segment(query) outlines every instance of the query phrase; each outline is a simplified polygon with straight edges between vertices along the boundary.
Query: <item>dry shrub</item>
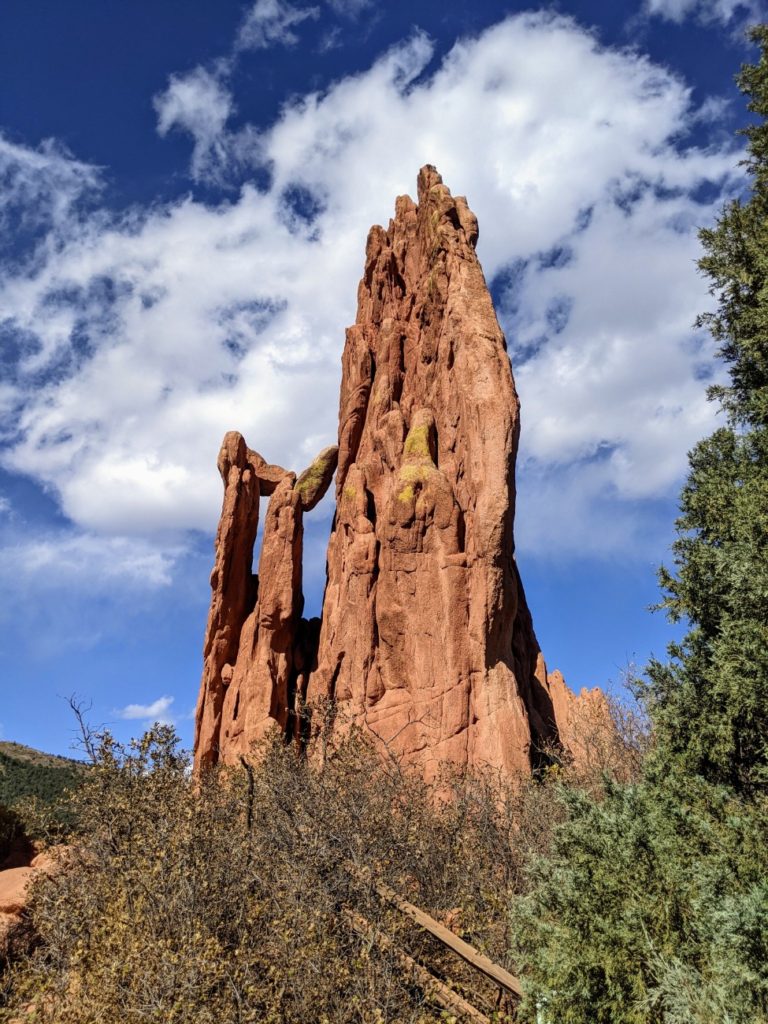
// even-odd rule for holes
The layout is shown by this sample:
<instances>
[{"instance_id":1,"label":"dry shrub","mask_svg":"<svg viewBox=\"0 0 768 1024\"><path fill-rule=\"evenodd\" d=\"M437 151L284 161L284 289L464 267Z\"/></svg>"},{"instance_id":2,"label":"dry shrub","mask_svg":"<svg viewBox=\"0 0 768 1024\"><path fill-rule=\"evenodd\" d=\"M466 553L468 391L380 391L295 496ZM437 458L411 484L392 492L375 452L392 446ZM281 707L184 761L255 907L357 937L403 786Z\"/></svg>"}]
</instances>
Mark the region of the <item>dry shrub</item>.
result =
<instances>
[{"instance_id":1,"label":"dry shrub","mask_svg":"<svg viewBox=\"0 0 768 1024\"><path fill-rule=\"evenodd\" d=\"M551 765L549 772L563 784L583 790L598 798L603 794L607 783L627 784L637 782L642 776L644 762L652 742L650 722L643 706L627 688L626 695L618 696L597 691L575 702L568 721L570 755L557 748L546 749L544 759Z\"/></svg>"},{"instance_id":2,"label":"dry shrub","mask_svg":"<svg viewBox=\"0 0 768 1024\"><path fill-rule=\"evenodd\" d=\"M403 954L426 966L489 1016L503 1020L512 1007L496 1003L497 991L380 896L382 883L443 922L498 963L510 969L509 903L524 890L530 861L549 848L553 828L565 813L557 792L563 773L505 783L494 775L442 776L430 787L356 732L325 756L322 767L277 740L260 747L242 766L216 769L194 782L172 729L159 726L125 748L104 734L86 781L71 799L78 832L61 872L35 885L31 913L42 943L11 975L6 1020L28 1007L27 1019L47 1024L85 1024L132 1021L165 1024L404 1022L422 1024L447 1018L403 963Z\"/></svg>"}]
</instances>

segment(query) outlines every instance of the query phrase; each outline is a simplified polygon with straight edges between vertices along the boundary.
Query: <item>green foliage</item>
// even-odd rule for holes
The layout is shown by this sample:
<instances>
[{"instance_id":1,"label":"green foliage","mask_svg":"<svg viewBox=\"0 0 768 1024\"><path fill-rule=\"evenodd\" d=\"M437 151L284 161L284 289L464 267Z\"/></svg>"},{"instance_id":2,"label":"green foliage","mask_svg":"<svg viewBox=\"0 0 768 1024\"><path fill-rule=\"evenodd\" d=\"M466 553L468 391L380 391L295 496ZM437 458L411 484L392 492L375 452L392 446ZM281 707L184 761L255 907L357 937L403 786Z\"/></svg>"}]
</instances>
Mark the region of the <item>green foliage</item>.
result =
<instances>
[{"instance_id":1,"label":"green foliage","mask_svg":"<svg viewBox=\"0 0 768 1024\"><path fill-rule=\"evenodd\" d=\"M718 301L718 310L699 319L710 328L729 371L729 383L710 388L710 397L721 402L726 424L692 450L674 548L675 574L662 570L663 604L672 619L688 623L686 638L670 648L670 663L651 662L645 694L654 736L643 779L636 785L610 787L603 800L564 794L566 820L556 834L552 853L534 871L532 893L512 909L520 958L525 963L529 996L525 1012L532 1021L539 1003L552 1024L765 1024L768 1020L768 541L768 125L768 26L759 26L752 37L763 47L759 63L743 68L738 80L760 122L746 129L753 189L748 201L728 203L716 227L700 233L705 252L700 264Z\"/></svg>"},{"instance_id":2,"label":"green foliage","mask_svg":"<svg viewBox=\"0 0 768 1024\"><path fill-rule=\"evenodd\" d=\"M657 770L664 773L675 763L686 773L693 773L744 792L765 791L768 780L768 431L762 427L743 434L724 428L696 446L690 457L690 475L681 495L682 515L677 524L680 534L675 544L677 577L662 573L667 595L664 603L674 618L687 618L692 626L681 644L671 647L671 664L651 663L649 673L658 745Z\"/></svg>"},{"instance_id":3,"label":"green foliage","mask_svg":"<svg viewBox=\"0 0 768 1024\"><path fill-rule=\"evenodd\" d=\"M684 770L745 792L764 789L768 783L768 127L761 121L745 129L754 188L748 200L728 203L716 227L700 232L705 254L699 264L719 302L716 311L700 318L720 344L720 354L729 368L729 384L710 388L710 396L719 400L730 422L696 446L690 456L690 473L681 497L681 513L674 550L676 575L663 571L664 604L673 619L690 621L691 628L682 644L671 648L671 664L651 663L649 696L655 706L661 772L675 762ZM758 26L752 36L764 48L758 62L743 68L737 82L750 98L749 108L763 118L768 112L768 26Z\"/></svg>"},{"instance_id":4,"label":"green foliage","mask_svg":"<svg viewBox=\"0 0 768 1024\"><path fill-rule=\"evenodd\" d=\"M78 785L82 779L85 768L84 763L65 758L60 758L44 754L16 744L5 743L0 746L0 803L11 805L27 797L35 797L45 803L57 803L67 791Z\"/></svg>"},{"instance_id":5,"label":"green foliage","mask_svg":"<svg viewBox=\"0 0 768 1024\"><path fill-rule=\"evenodd\" d=\"M0 746L0 804L9 807L23 824L24 830L30 838L49 838L67 830L72 823L68 807L68 793L80 785L88 768L83 762L46 754L16 743L2 742Z\"/></svg>"},{"instance_id":6,"label":"green foliage","mask_svg":"<svg viewBox=\"0 0 768 1024\"><path fill-rule=\"evenodd\" d=\"M758 25L751 31L751 39L761 47L758 62L742 67L736 83L748 98L748 109L759 116L757 122L740 131L748 139L748 156L745 163L752 176L752 192L746 203L739 200L727 204L715 228L702 231L700 236L706 252L699 265L711 282L711 289L718 299L718 310L699 318L720 344L720 354L729 366L730 384L711 388L709 393L720 400L734 424L748 424L754 428L768 424L768 173L768 34L768 25Z\"/></svg>"},{"instance_id":7,"label":"green foliage","mask_svg":"<svg viewBox=\"0 0 768 1024\"><path fill-rule=\"evenodd\" d=\"M768 803L745 804L726 790L673 776L667 784L612 787L602 802L571 791L564 795L569 821L556 833L552 855L537 864L532 895L514 904L512 929L522 957L528 962L529 1020L536 1002L546 1006L547 1019L562 1024L763 1024L768 1020L768 928L768 881L764 875L768 842Z\"/></svg>"},{"instance_id":8,"label":"green foliage","mask_svg":"<svg viewBox=\"0 0 768 1024\"><path fill-rule=\"evenodd\" d=\"M22 823L17 813L7 807L0 804L0 863L7 856L14 841L22 832Z\"/></svg>"}]
</instances>

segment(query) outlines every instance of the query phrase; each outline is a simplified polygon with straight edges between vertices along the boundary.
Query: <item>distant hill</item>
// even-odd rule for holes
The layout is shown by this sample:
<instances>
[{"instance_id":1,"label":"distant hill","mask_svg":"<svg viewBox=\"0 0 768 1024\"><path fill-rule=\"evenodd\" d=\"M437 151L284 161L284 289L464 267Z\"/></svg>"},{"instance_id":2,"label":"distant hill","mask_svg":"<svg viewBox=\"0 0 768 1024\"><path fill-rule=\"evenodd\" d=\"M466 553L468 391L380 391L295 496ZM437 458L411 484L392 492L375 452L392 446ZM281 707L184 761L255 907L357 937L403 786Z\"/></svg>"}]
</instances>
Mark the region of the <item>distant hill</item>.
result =
<instances>
[{"instance_id":1,"label":"distant hill","mask_svg":"<svg viewBox=\"0 0 768 1024\"><path fill-rule=\"evenodd\" d=\"M26 797L35 796L47 804L55 804L66 790L78 785L87 769L87 764L74 759L48 754L24 745L7 741L0 741L0 803L9 806Z\"/></svg>"}]
</instances>

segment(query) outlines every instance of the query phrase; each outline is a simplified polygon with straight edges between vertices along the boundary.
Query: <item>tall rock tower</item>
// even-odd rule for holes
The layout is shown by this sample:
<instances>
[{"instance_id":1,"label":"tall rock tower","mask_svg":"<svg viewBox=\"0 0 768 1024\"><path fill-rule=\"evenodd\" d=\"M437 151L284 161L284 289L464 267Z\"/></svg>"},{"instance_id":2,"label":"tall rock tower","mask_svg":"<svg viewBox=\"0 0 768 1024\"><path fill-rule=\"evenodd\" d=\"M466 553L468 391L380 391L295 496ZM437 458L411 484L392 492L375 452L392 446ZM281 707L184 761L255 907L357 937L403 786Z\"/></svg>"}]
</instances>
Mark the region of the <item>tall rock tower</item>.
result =
<instances>
[{"instance_id":1,"label":"tall rock tower","mask_svg":"<svg viewBox=\"0 0 768 1024\"><path fill-rule=\"evenodd\" d=\"M515 463L519 432L519 403L503 336L476 252L478 225L464 198L453 197L434 168L426 165L418 176L418 203L401 196L387 230L376 225L369 233L355 325L348 329L342 362L338 449L328 449L299 477L267 464L236 435L227 435L220 464L226 467L224 512L220 524L195 744L197 765L234 759L269 728L279 728L290 738L306 734L301 727L321 707L333 707L331 730L341 734L354 723L372 733L383 746L432 777L442 765L496 768L507 774L530 770L542 745L559 741L558 718L569 702L559 687L555 703L514 558ZM337 459L336 510L328 550L328 576L320 623L301 620L301 516L328 487ZM258 580L248 582L259 495L271 492Z\"/></svg>"}]
</instances>

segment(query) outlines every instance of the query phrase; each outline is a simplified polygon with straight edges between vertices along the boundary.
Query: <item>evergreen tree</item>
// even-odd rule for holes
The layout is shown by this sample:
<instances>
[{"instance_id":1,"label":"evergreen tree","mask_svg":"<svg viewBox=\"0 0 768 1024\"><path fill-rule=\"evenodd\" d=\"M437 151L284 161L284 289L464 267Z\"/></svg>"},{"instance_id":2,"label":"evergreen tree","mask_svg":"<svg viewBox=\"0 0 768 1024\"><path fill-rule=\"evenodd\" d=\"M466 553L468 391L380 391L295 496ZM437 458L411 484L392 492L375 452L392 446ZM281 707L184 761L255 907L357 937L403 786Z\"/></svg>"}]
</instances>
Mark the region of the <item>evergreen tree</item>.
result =
<instances>
[{"instance_id":1,"label":"evergreen tree","mask_svg":"<svg viewBox=\"0 0 768 1024\"><path fill-rule=\"evenodd\" d=\"M736 200L726 206L716 226L700 233L706 255L698 262L718 300L718 308L698 321L710 329L729 372L729 384L710 387L710 397L720 402L728 423L696 446L690 456L690 473L682 494L675 553L676 577L662 571L666 607L673 619L688 619L692 625L682 644L671 649L672 661L668 666L655 661L649 668L658 745L657 768L666 772L674 762L684 770L747 792L768 785L768 122L768 25L755 27L751 37L762 47L759 62L744 67L736 80L760 120L742 131L748 140L747 166L752 176L752 191L746 201Z\"/></svg>"},{"instance_id":2,"label":"evergreen tree","mask_svg":"<svg viewBox=\"0 0 768 1024\"><path fill-rule=\"evenodd\" d=\"M647 698L656 741L639 785L609 787L603 800L566 794L568 817L556 836L552 854L537 867L530 897L514 908L513 917L530 993L526 1019L536 1019L536 1006L555 1024L768 1024L768 547L768 24L751 32L761 49L759 61L743 68L736 80L757 120L746 129L751 193L726 205L715 227L701 232L704 255L699 264L717 299L717 309L698 321L712 332L728 371L727 383L710 387L710 397L720 403L725 424L692 450L674 548L676 574L662 570L663 604L672 618L689 622L685 640L671 647L669 664L653 661L648 670Z\"/></svg>"}]
</instances>

